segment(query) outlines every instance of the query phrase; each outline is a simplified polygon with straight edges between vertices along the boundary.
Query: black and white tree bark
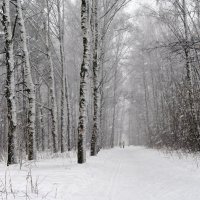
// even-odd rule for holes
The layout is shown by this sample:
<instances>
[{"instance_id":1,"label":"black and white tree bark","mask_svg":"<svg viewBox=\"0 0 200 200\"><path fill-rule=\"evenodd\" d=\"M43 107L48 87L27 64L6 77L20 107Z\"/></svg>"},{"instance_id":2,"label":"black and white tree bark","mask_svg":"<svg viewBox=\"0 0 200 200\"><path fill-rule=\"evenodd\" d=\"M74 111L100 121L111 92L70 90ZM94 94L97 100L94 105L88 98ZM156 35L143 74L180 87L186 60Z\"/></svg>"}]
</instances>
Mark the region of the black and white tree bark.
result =
<instances>
[{"instance_id":1,"label":"black and white tree bark","mask_svg":"<svg viewBox=\"0 0 200 200\"><path fill-rule=\"evenodd\" d=\"M80 94L79 105L79 114L78 133L78 163L81 164L86 162L86 126L87 106L87 86L88 78L89 58L89 37L88 30L89 32L88 25L89 25L88 20L89 19L88 12L88 2L89 4L88 0L82 0L81 3L81 28L82 32L83 48L83 56L80 73L80 91L79 96Z\"/></svg>"},{"instance_id":2,"label":"black and white tree bark","mask_svg":"<svg viewBox=\"0 0 200 200\"><path fill-rule=\"evenodd\" d=\"M93 45L93 63L92 61L93 69L93 107L94 111L93 116L93 126L91 142L91 156L95 156L97 153L97 141L99 134L99 80L99 76L98 57L98 0L93 0L92 5L93 3L93 10L92 15L93 13L92 24L93 24L92 27Z\"/></svg>"},{"instance_id":3,"label":"black and white tree bark","mask_svg":"<svg viewBox=\"0 0 200 200\"><path fill-rule=\"evenodd\" d=\"M16 163L15 153L16 149L15 141L16 135L17 118L16 111L15 92L15 88L14 67L14 63L13 42L13 38L11 25L10 12L10 4L9 0L3 0L3 9L2 7L3 13L3 17L2 22L4 29L5 35L5 39L6 67L7 70L6 75L6 91L7 107L8 129L7 138L8 136L7 144L8 142L7 153L8 151L7 165L13 164Z\"/></svg>"},{"instance_id":4,"label":"black and white tree bark","mask_svg":"<svg viewBox=\"0 0 200 200\"><path fill-rule=\"evenodd\" d=\"M24 65L24 76L27 94L28 94L28 105L27 128L28 141L27 142L28 150L27 148L28 154L28 160L32 160L36 158L35 141L35 94L35 87L32 78L31 71L31 67L30 62L29 53L27 45L27 37L25 25L24 20L21 3L21 0L17 0L17 6L18 22L21 36L22 48L22 57Z\"/></svg>"}]
</instances>

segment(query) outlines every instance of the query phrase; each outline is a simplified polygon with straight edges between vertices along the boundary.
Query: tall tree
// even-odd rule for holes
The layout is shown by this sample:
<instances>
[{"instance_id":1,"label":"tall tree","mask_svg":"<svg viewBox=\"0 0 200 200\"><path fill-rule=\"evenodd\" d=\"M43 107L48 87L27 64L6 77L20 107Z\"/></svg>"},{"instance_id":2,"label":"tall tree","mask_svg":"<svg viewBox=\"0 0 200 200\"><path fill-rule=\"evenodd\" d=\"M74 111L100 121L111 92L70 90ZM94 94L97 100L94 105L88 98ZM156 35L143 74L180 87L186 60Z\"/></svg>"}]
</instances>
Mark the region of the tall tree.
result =
<instances>
[{"instance_id":1,"label":"tall tree","mask_svg":"<svg viewBox=\"0 0 200 200\"><path fill-rule=\"evenodd\" d=\"M47 12L47 21L45 26L46 30L46 49L48 62L49 68L49 77L50 91L49 89L50 96L51 110L52 128L51 126L52 140L53 152L56 153L58 152L58 126L57 107L56 95L55 86L55 82L54 71L54 67L52 58L51 47L51 42L50 29L51 31L50 24L50 13L51 7L49 4L49 0L46 0Z\"/></svg>"},{"instance_id":2,"label":"tall tree","mask_svg":"<svg viewBox=\"0 0 200 200\"><path fill-rule=\"evenodd\" d=\"M93 63L92 61L93 67L93 107L94 111L93 116L93 126L91 142L91 156L95 156L97 153L97 139L99 135L99 81L98 83L99 76L98 57L98 0L93 0L92 2L93 6L93 10L92 14L93 14L92 22L93 44Z\"/></svg>"},{"instance_id":3,"label":"tall tree","mask_svg":"<svg viewBox=\"0 0 200 200\"><path fill-rule=\"evenodd\" d=\"M24 76L26 88L26 90L28 94L28 112L27 110L28 115L27 118L28 122L27 126L28 142L27 147L28 145L28 160L32 160L36 158L35 143L35 87L33 83L31 72L30 60L29 55L27 44L27 36L26 31L23 14L22 11L21 0L17 0L17 6L18 22L21 35L22 49L22 57L24 65Z\"/></svg>"},{"instance_id":4,"label":"tall tree","mask_svg":"<svg viewBox=\"0 0 200 200\"><path fill-rule=\"evenodd\" d=\"M4 27L5 37L5 42L6 62L6 66L7 70L6 77L6 95L7 103L8 131L8 154L7 165L13 164L16 162L15 153L16 149L15 144L16 131L17 121L16 111L15 92L15 87L14 68L14 64L13 43L13 38L11 26L10 11L10 5L9 0L4 0L3 3L3 9L2 7L3 12L3 16L2 23Z\"/></svg>"},{"instance_id":5,"label":"tall tree","mask_svg":"<svg viewBox=\"0 0 200 200\"><path fill-rule=\"evenodd\" d=\"M89 4L88 0L82 0L81 9L81 28L82 32L83 48L83 57L80 72L80 91L79 96L80 94L79 105L79 114L78 135L78 163L81 164L86 162L86 125L87 105L87 86L88 78L89 58L89 36L88 32L89 30L88 25L89 25L88 21L89 17L89 9L88 11Z\"/></svg>"},{"instance_id":6,"label":"tall tree","mask_svg":"<svg viewBox=\"0 0 200 200\"><path fill-rule=\"evenodd\" d=\"M57 0L57 4L58 20L58 31L59 37L58 35L59 43L60 52L61 70L62 80L61 86L62 84L61 91L61 128L61 142L60 140L61 146L61 150L62 154L65 150L65 147L64 138L66 130L65 126L66 122L65 117L66 117L65 102L66 95L65 94L66 90L65 89L66 85L65 84L65 61L64 44L64 5L65 7L64 2L63 0L62 5L62 14L61 11L61 1L59 0Z\"/></svg>"}]
</instances>

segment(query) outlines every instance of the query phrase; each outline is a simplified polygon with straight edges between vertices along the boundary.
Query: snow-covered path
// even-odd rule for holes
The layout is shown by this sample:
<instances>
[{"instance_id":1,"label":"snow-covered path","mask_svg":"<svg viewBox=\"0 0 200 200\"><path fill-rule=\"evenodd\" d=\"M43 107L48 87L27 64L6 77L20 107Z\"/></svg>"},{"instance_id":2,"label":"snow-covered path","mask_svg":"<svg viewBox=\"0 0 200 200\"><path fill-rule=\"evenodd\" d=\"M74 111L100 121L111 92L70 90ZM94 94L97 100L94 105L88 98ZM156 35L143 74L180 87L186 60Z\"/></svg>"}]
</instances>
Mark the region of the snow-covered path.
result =
<instances>
[{"instance_id":1,"label":"snow-covered path","mask_svg":"<svg viewBox=\"0 0 200 200\"><path fill-rule=\"evenodd\" d=\"M50 200L54 199L63 200L200 200L200 194L199 190L200 182L200 170L193 158L187 158L180 159L166 155L155 150L146 149L142 147L129 147L131 148L107 150L101 151L98 157L92 157L88 158L87 163L83 165L77 165L75 161L75 157L63 159L59 158L37 162L32 168L31 172L34 185L38 194L28 194L30 199L46 199ZM25 167L20 171L17 166L13 166L7 172L7 176L11 177L7 182L11 179L13 189L16 192L15 199L26 199L25 194L29 185L26 180L29 169ZM4 182L6 168L0 165L0 179ZM8 192L9 200L14 198Z\"/></svg>"}]
</instances>

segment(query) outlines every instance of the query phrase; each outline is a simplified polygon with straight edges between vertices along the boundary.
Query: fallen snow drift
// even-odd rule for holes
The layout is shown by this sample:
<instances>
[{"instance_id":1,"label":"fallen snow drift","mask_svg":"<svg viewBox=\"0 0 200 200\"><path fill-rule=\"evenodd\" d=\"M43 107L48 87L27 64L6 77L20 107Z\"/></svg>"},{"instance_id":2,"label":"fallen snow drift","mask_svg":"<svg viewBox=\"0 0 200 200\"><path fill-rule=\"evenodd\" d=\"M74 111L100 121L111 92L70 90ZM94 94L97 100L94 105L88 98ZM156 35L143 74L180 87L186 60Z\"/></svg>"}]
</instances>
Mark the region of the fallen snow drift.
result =
<instances>
[{"instance_id":1,"label":"fallen snow drift","mask_svg":"<svg viewBox=\"0 0 200 200\"><path fill-rule=\"evenodd\" d=\"M190 157L180 159L176 156L170 156L154 150L146 149L142 147L131 147L123 149L102 150L97 157L89 157L86 164L80 165L76 164L76 156L74 152L68 157L37 161L37 162L29 164L25 163L20 171L19 165L12 166L8 168L2 164L0 166L0 199L16 200L20 199L29 199L38 200L42 199L51 200L55 199L62 200L196 200L200 199L199 184L200 186L200 171L194 158Z\"/></svg>"}]
</instances>

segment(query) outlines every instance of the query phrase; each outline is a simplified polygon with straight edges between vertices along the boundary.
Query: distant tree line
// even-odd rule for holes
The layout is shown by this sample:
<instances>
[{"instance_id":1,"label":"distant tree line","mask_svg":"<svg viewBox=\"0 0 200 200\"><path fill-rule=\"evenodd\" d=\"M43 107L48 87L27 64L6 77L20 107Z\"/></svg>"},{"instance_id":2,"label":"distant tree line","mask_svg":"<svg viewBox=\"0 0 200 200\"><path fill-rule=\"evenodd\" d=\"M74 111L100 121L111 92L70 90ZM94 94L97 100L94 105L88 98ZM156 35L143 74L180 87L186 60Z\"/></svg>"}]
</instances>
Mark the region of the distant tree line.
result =
<instances>
[{"instance_id":1,"label":"distant tree line","mask_svg":"<svg viewBox=\"0 0 200 200\"><path fill-rule=\"evenodd\" d=\"M132 42L136 44L132 50L131 54L134 73L132 73L132 93L129 93L128 98L130 102L130 120L133 122L130 127L130 132L135 132L132 136L132 144L146 145L150 147L163 148L167 148L171 150L183 150L187 152L198 152L200 149L200 87L199 65L200 53L199 32L200 34L200 5L198 0L171 0L163 1L161 0L156 2L155 6L144 5L138 12L135 17L137 24L134 29L133 33Z\"/></svg>"}]
</instances>

